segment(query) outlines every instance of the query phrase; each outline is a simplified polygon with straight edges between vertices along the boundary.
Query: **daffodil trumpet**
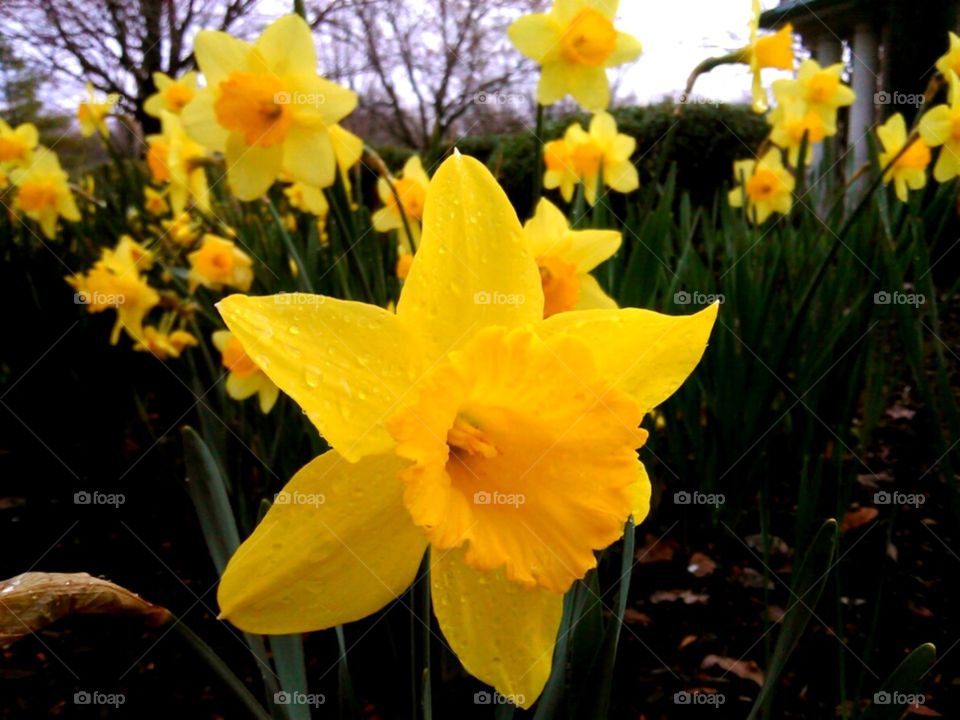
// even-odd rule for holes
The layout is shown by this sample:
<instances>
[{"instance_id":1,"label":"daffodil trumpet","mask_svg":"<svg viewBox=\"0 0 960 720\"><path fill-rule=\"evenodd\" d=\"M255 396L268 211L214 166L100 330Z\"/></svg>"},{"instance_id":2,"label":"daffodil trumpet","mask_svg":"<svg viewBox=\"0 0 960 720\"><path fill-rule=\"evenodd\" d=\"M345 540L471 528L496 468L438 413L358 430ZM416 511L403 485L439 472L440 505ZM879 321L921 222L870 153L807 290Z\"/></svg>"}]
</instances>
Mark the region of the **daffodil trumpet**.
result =
<instances>
[{"instance_id":1,"label":"daffodil trumpet","mask_svg":"<svg viewBox=\"0 0 960 720\"><path fill-rule=\"evenodd\" d=\"M596 565L596 552L621 539L628 517L642 522L649 509L651 485L637 452L648 436L640 420L675 392L700 361L717 314L716 304L690 316L672 317L646 310L617 308L606 299L598 309L561 311L545 319L543 280L535 255L575 257L584 271L616 249L619 238L572 236L556 222L558 234L524 231L506 195L483 164L457 154L445 161L428 184L422 215L422 236L395 312L377 306L306 294L259 297L231 295L217 305L230 331L267 378L299 404L332 448L297 472L258 526L232 557L222 577L218 597L222 617L250 633L283 634L320 630L360 619L380 610L411 587L426 554L434 614L447 642L468 671L526 709L537 700L550 674L565 592Z\"/></svg>"}]
</instances>

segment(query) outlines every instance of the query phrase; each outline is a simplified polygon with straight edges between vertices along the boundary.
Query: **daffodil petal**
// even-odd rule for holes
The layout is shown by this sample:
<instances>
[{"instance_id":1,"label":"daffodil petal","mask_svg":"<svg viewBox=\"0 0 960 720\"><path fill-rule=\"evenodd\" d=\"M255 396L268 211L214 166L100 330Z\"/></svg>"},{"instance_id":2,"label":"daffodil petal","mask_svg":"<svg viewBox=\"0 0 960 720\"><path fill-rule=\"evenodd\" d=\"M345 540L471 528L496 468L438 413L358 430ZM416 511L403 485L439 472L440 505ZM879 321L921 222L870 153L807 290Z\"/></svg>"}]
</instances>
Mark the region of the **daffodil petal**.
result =
<instances>
[{"instance_id":1,"label":"daffodil petal","mask_svg":"<svg viewBox=\"0 0 960 720\"><path fill-rule=\"evenodd\" d=\"M194 45L194 52L199 68L206 78L207 88L213 88L226 78L233 71L246 68L252 46L222 31L203 30L198 33Z\"/></svg>"},{"instance_id":2,"label":"daffodil petal","mask_svg":"<svg viewBox=\"0 0 960 720\"><path fill-rule=\"evenodd\" d=\"M476 160L457 153L442 164L428 186L425 203L422 238L398 304L398 317L408 327L422 333L428 358L440 357L460 345L485 326L495 325L513 326L533 322L542 317L544 301L541 280L535 261L527 248L522 229L510 202L487 168Z\"/></svg>"},{"instance_id":3,"label":"daffodil petal","mask_svg":"<svg viewBox=\"0 0 960 720\"><path fill-rule=\"evenodd\" d=\"M919 127L920 136L926 144L932 147L941 145L951 138L953 129L953 114L947 105L939 105L926 112L920 120Z\"/></svg>"},{"instance_id":4,"label":"daffodil petal","mask_svg":"<svg viewBox=\"0 0 960 720\"><path fill-rule=\"evenodd\" d=\"M568 63L558 61L542 65L541 74L537 88L537 99L538 103L545 106L554 104L563 98L569 91L568 75L572 66Z\"/></svg>"},{"instance_id":5,"label":"daffodil petal","mask_svg":"<svg viewBox=\"0 0 960 720\"><path fill-rule=\"evenodd\" d=\"M225 384L226 392L230 398L241 401L246 399L257 393L260 387L260 380L255 372L253 375L241 376L236 373L229 373Z\"/></svg>"},{"instance_id":6,"label":"daffodil petal","mask_svg":"<svg viewBox=\"0 0 960 720\"><path fill-rule=\"evenodd\" d=\"M197 142L215 152L224 152L229 134L219 123L214 109L215 95L211 89L207 88L197 92L194 98L186 105L181 113L181 121L185 130Z\"/></svg>"},{"instance_id":7,"label":"daffodil petal","mask_svg":"<svg viewBox=\"0 0 960 720\"><path fill-rule=\"evenodd\" d=\"M310 29L305 20L297 14L289 14L278 19L267 27L256 41L255 46L266 62L271 72L277 75L285 75L289 73L315 73L317 61L316 50Z\"/></svg>"},{"instance_id":8,"label":"daffodil petal","mask_svg":"<svg viewBox=\"0 0 960 720\"><path fill-rule=\"evenodd\" d=\"M590 272L617 252L622 244L622 236L620 232L611 230L584 230L571 232L571 244L565 255L566 260L574 264L580 273Z\"/></svg>"},{"instance_id":9,"label":"daffodil petal","mask_svg":"<svg viewBox=\"0 0 960 720\"><path fill-rule=\"evenodd\" d=\"M640 55L642 51L642 46L639 40L630 34L621 31L617 33L616 47L604 63L606 67L613 67L630 62L635 61Z\"/></svg>"},{"instance_id":10,"label":"daffodil petal","mask_svg":"<svg viewBox=\"0 0 960 720\"><path fill-rule=\"evenodd\" d=\"M593 276L588 273L579 276L579 291L576 310L606 309L614 309L618 307L616 302L606 294L597 281Z\"/></svg>"},{"instance_id":11,"label":"daffodil petal","mask_svg":"<svg viewBox=\"0 0 960 720\"><path fill-rule=\"evenodd\" d=\"M322 629L363 618L382 608L406 590L413 581L427 544L421 530L413 525L402 503L402 484L396 475L406 462L393 455L370 456L353 465L332 450L304 466L283 489L260 524L232 557L221 579L218 598L222 616L244 631L268 634L298 633Z\"/></svg>"},{"instance_id":12,"label":"daffodil petal","mask_svg":"<svg viewBox=\"0 0 960 720\"><path fill-rule=\"evenodd\" d=\"M693 371L703 354L718 311L718 305L714 304L693 315L673 316L637 309L572 311L553 315L542 323L539 330L545 337L558 332L567 332L585 341L594 351L596 360L602 373L616 388L632 397L644 411L652 410L673 394Z\"/></svg>"},{"instance_id":13,"label":"daffodil petal","mask_svg":"<svg viewBox=\"0 0 960 720\"><path fill-rule=\"evenodd\" d=\"M550 674L555 643L563 608L563 596L540 588L527 589L506 579L503 571L478 571L467 565L461 550L443 551L431 550L431 586L434 612L445 638L468 672L490 685L520 707L529 708L540 694Z\"/></svg>"},{"instance_id":14,"label":"daffodil petal","mask_svg":"<svg viewBox=\"0 0 960 720\"><path fill-rule=\"evenodd\" d=\"M631 512L634 524L638 525L645 519L649 512L651 495L652 495L652 485L645 467L642 463L638 462L637 479L632 489L633 500Z\"/></svg>"},{"instance_id":15,"label":"daffodil petal","mask_svg":"<svg viewBox=\"0 0 960 720\"><path fill-rule=\"evenodd\" d=\"M334 182L336 170L336 159L330 138L325 128L291 127L283 147L283 167L295 180L311 185L326 187Z\"/></svg>"},{"instance_id":16,"label":"daffodil petal","mask_svg":"<svg viewBox=\"0 0 960 720\"><path fill-rule=\"evenodd\" d=\"M580 65L569 65L569 73L568 80L570 93L578 103L586 109L592 111L606 110L610 101L609 81L603 68Z\"/></svg>"},{"instance_id":17,"label":"daffodil petal","mask_svg":"<svg viewBox=\"0 0 960 720\"><path fill-rule=\"evenodd\" d=\"M240 341L247 353L276 385L299 404L327 441L351 462L364 456L389 450L395 444L382 423L398 404L415 375L418 366L416 344L394 314L377 306L312 295L293 293L258 298L239 295L230 296L219 303L218 308L229 328Z\"/></svg>"},{"instance_id":18,"label":"daffodil petal","mask_svg":"<svg viewBox=\"0 0 960 720\"><path fill-rule=\"evenodd\" d=\"M557 52L560 45L561 29L559 25L551 15L538 13L534 13L520 17L508 27L508 35L511 41L522 54L539 63Z\"/></svg>"},{"instance_id":19,"label":"daffodil petal","mask_svg":"<svg viewBox=\"0 0 960 720\"><path fill-rule=\"evenodd\" d=\"M248 201L256 199L263 195L275 181L281 170L284 154L282 145L263 147L255 145L247 145L241 133L232 133L227 139L225 156L228 175L228 183L238 199Z\"/></svg>"}]
</instances>

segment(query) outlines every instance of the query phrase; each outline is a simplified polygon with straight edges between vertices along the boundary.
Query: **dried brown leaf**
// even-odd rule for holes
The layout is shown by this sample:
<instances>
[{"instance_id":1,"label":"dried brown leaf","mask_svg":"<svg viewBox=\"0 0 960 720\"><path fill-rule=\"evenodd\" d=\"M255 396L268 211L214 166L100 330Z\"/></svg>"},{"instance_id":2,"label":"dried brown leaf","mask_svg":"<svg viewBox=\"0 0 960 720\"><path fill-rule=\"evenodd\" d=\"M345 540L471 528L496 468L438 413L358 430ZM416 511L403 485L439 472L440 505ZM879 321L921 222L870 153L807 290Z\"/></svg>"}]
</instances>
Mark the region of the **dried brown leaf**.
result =
<instances>
[{"instance_id":1,"label":"dried brown leaf","mask_svg":"<svg viewBox=\"0 0 960 720\"><path fill-rule=\"evenodd\" d=\"M743 679L749 680L762 687L764 683L764 674L756 662L751 660L739 660L732 658L713 655L708 655L701 663L701 669L709 669L713 667L719 667L725 671L732 673Z\"/></svg>"}]
</instances>

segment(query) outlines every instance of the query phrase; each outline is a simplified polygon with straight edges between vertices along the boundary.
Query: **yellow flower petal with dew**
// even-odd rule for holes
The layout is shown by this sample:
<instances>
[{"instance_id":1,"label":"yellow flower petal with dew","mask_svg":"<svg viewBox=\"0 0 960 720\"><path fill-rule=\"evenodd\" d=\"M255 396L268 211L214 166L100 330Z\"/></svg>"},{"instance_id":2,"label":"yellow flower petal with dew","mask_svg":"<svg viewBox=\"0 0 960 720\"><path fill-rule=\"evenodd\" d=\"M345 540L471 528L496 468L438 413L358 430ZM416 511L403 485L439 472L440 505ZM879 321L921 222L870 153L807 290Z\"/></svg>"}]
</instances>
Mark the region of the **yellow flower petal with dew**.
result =
<instances>
[{"instance_id":1,"label":"yellow flower petal with dew","mask_svg":"<svg viewBox=\"0 0 960 720\"><path fill-rule=\"evenodd\" d=\"M902 202L908 201L909 191L923 188L927 181L926 170L932 158L930 149L921 137L909 139L906 123L902 115L898 113L877 129L877 134L883 148L878 160L881 168L885 168L883 179L885 183L893 182L898 199ZM909 140L909 148L903 151Z\"/></svg>"},{"instance_id":2,"label":"yellow flower petal with dew","mask_svg":"<svg viewBox=\"0 0 960 720\"><path fill-rule=\"evenodd\" d=\"M251 632L275 634L297 633L357 620L374 613L403 593L412 584L427 544L422 532L412 524L401 503L402 485L396 475L406 462L393 455L371 455L353 464L331 450L302 468L278 495L264 519L231 559L217 593L222 616Z\"/></svg>"},{"instance_id":3,"label":"yellow flower petal with dew","mask_svg":"<svg viewBox=\"0 0 960 720\"><path fill-rule=\"evenodd\" d=\"M445 638L468 672L497 689L507 700L520 707L529 708L536 700L550 675L555 644L563 609L563 596L540 588L528 589L506 580L503 571L489 572L478 571L464 561L462 550L443 551L431 549L431 587L436 617Z\"/></svg>"}]
</instances>

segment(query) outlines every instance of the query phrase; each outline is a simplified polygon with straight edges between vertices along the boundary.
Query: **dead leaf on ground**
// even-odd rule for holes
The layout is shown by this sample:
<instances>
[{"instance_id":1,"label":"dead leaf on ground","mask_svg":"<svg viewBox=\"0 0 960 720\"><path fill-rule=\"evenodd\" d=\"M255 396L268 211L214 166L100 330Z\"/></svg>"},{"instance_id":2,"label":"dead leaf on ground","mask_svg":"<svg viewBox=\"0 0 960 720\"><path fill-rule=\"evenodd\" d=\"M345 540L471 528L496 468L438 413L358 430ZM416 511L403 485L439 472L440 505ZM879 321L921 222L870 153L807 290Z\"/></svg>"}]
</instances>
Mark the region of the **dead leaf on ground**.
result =
<instances>
[{"instance_id":1,"label":"dead leaf on ground","mask_svg":"<svg viewBox=\"0 0 960 720\"><path fill-rule=\"evenodd\" d=\"M875 474L861 474L857 475L856 479L859 484L865 487L876 489L879 487L878 482L891 482L894 478L886 471L882 471Z\"/></svg>"},{"instance_id":2,"label":"dead leaf on ground","mask_svg":"<svg viewBox=\"0 0 960 720\"><path fill-rule=\"evenodd\" d=\"M661 539L649 533L645 537L645 544L636 550L635 556L639 564L645 564L661 562L669 562L673 560L678 545L675 541L667 539Z\"/></svg>"},{"instance_id":3,"label":"dead leaf on ground","mask_svg":"<svg viewBox=\"0 0 960 720\"><path fill-rule=\"evenodd\" d=\"M910 715L932 717L943 717L942 714L924 705L912 705L907 707L906 714Z\"/></svg>"},{"instance_id":4,"label":"dead leaf on ground","mask_svg":"<svg viewBox=\"0 0 960 720\"><path fill-rule=\"evenodd\" d=\"M143 615L150 625L159 625L167 621L171 615L166 609L148 602L126 589L108 581L94 577L86 573L55 573L29 572L0 582L0 646L5 646L31 633L41 630L57 620L75 614Z\"/></svg>"},{"instance_id":5,"label":"dead leaf on ground","mask_svg":"<svg viewBox=\"0 0 960 720\"><path fill-rule=\"evenodd\" d=\"M769 551L771 555L779 554L786 555L790 554L790 549L788 545L782 538L772 535L768 535L766 539L769 546ZM764 553L764 537L760 534L753 534L745 537L746 544L752 549L759 553Z\"/></svg>"},{"instance_id":6,"label":"dead leaf on ground","mask_svg":"<svg viewBox=\"0 0 960 720\"><path fill-rule=\"evenodd\" d=\"M708 669L717 667L734 674L741 678L755 682L757 685L762 687L764 683L764 674L757 663L751 660L739 660L732 658L713 655L709 655L701 662L701 669Z\"/></svg>"},{"instance_id":7,"label":"dead leaf on ground","mask_svg":"<svg viewBox=\"0 0 960 720\"><path fill-rule=\"evenodd\" d=\"M845 513L840 526L840 532L846 532L861 527L870 523L878 516L879 512L875 507L862 507Z\"/></svg>"},{"instance_id":8,"label":"dead leaf on ground","mask_svg":"<svg viewBox=\"0 0 960 720\"><path fill-rule=\"evenodd\" d=\"M697 635L686 635L681 641L678 646L678 649L682 650L699 639Z\"/></svg>"},{"instance_id":9,"label":"dead leaf on ground","mask_svg":"<svg viewBox=\"0 0 960 720\"><path fill-rule=\"evenodd\" d=\"M732 578L744 586L744 587L757 589L762 588L766 585L766 589L773 589L775 586L772 580L764 578L763 574L753 568L744 568L734 567L732 574Z\"/></svg>"},{"instance_id":10,"label":"dead leaf on ground","mask_svg":"<svg viewBox=\"0 0 960 720\"><path fill-rule=\"evenodd\" d=\"M691 590L662 590L654 593L650 596L650 601L655 604L662 602L672 602L678 600L682 600L686 605L697 604L706 604L709 599L709 595L693 593Z\"/></svg>"},{"instance_id":11,"label":"dead leaf on ground","mask_svg":"<svg viewBox=\"0 0 960 720\"><path fill-rule=\"evenodd\" d=\"M644 626L648 626L653 622L651 617L648 615L632 608L627 608L624 613L624 621L628 624L634 624Z\"/></svg>"},{"instance_id":12,"label":"dead leaf on ground","mask_svg":"<svg viewBox=\"0 0 960 720\"><path fill-rule=\"evenodd\" d=\"M0 499L0 510L10 509L20 507L26 504L26 499L22 497L4 497Z\"/></svg>"},{"instance_id":13,"label":"dead leaf on ground","mask_svg":"<svg viewBox=\"0 0 960 720\"><path fill-rule=\"evenodd\" d=\"M712 574L715 570L717 566L715 562L708 556L699 552L695 552L690 558L687 570L696 577L704 577Z\"/></svg>"},{"instance_id":14,"label":"dead leaf on ground","mask_svg":"<svg viewBox=\"0 0 960 720\"><path fill-rule=\"evenodd\" d=\"M892 419L897 420L902 419L909 420L913 419L916 413L915 411L907 408L899 404L897 404L885 410L885 414Z\"/></svg>"}]
</instances>

